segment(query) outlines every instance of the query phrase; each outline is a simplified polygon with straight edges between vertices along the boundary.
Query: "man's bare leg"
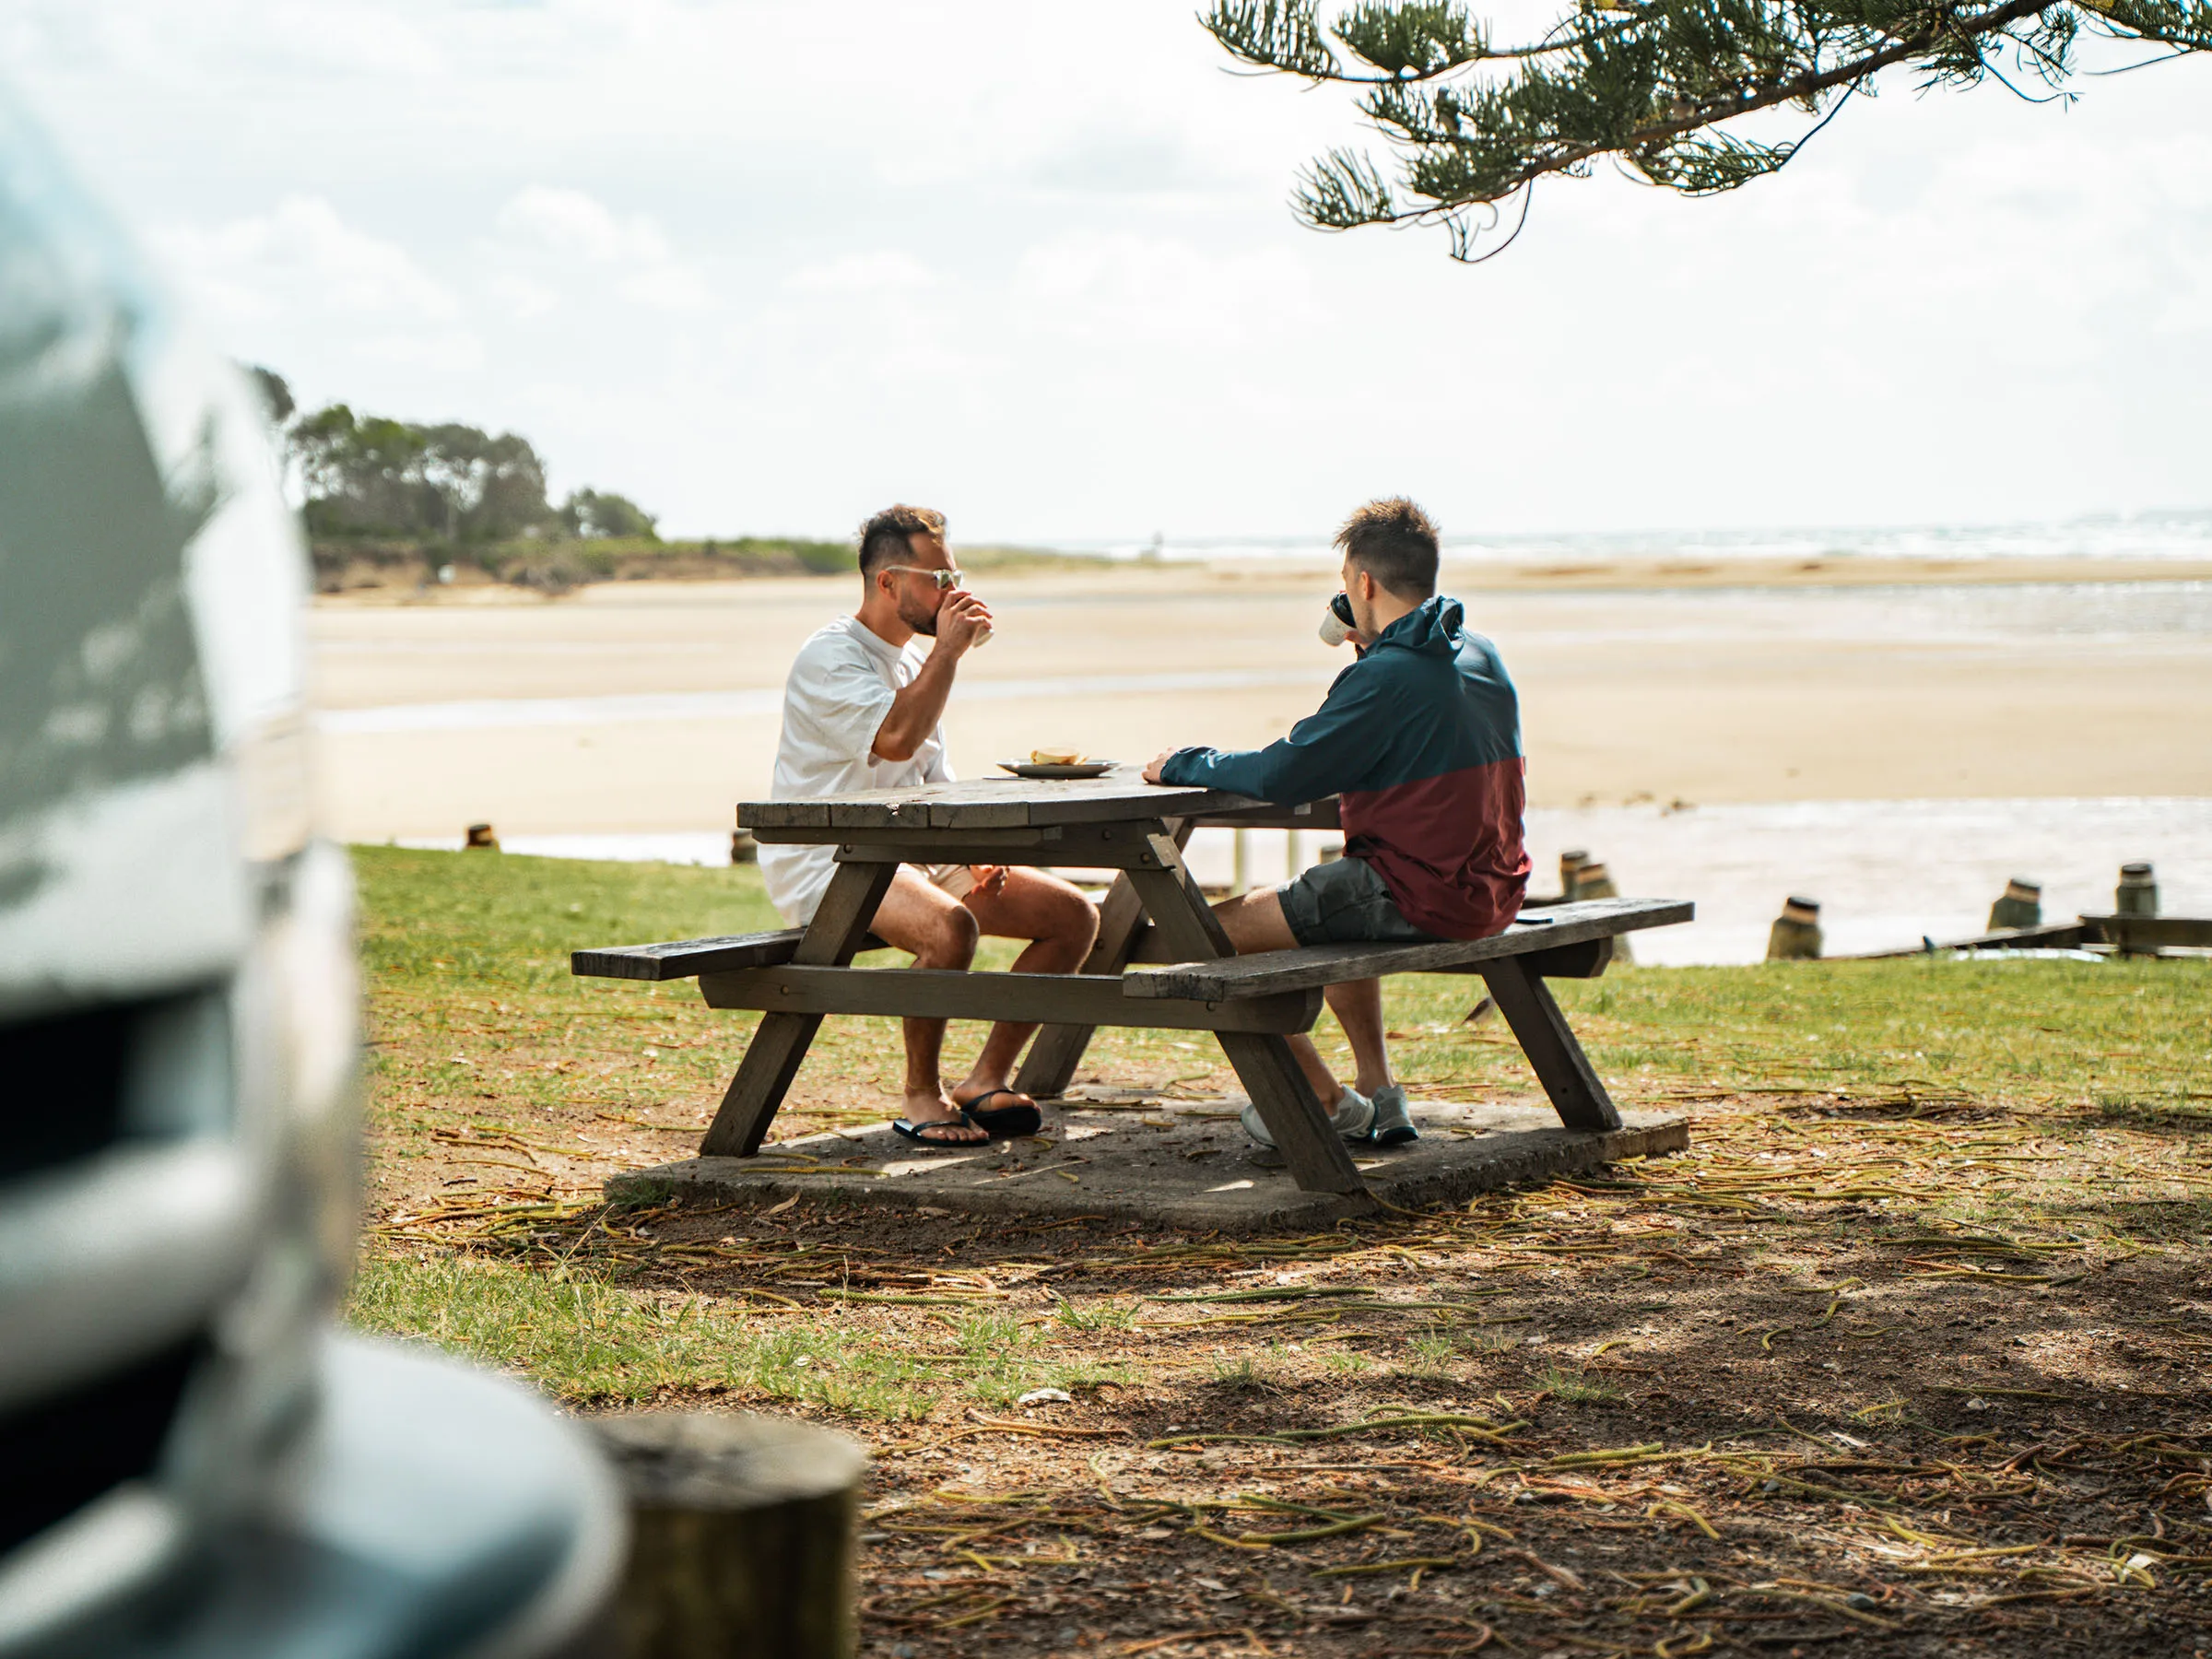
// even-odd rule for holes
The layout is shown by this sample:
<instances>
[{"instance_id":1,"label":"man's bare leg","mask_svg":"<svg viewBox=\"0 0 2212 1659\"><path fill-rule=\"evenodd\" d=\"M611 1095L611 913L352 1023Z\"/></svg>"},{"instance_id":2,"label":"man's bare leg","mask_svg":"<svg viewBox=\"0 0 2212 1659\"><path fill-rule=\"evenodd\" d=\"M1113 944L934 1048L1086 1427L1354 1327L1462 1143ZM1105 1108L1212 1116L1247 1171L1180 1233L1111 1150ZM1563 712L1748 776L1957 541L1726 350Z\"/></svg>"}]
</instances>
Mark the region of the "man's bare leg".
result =
<instances>
[{"instance_id":1,"label":"man's bare leg","mask_svg":"<svg viewBox=\"0 0 2212 1659\"><path fill-rule=\"evenodd\" d=\"M871 924L872 932L892 946L914 953L914 967L965 971L971 963L980 930L975 915L912 868L900 866ZM958 1106L946 1098L939 1077L946 1020L906 1018L902 1022L906 1060L902 1114L918 1127L933 1124L948 1125L930 1132L929 1139L951 1143L982 1142L989 1136L963 1121Z\"/></svg>"},{"instance_id":2,"label":"man's bare leg","mask_svg":"<svg viewBox=\"0 0 2212 1659\"><path fill-rule=\"evenodd\" d=\"M1392 1082L1382 1009L1380 980L1371 979L1326 987L1324 995L1352 1047L1357 1070L1355 1087L1367 1097ZM1267 888L1215 904L1214 911L1238 954L1297 947L1297 940L1282 912L1277 892ZM1324 1109L1334 1112L1341 1100L1342 1088L1307 1035L1288 1037L1293 1053Z\"/></svg>"},{"instance_id":3,"label":"man's bare leg","mask_svg":"<svg viewBox=\"0 0 2212 1659\"><path fill-rule=\"evenodd\" d=\"M1371 1100L1378 1091L1395 1083L1389 1061L1382 1008L1381 979L1375 978L1330 985L1324 990L1326 1002L1345 1033L1352 1050L1357 1069L1353 1088Z\"/></svg>"},{"instance_id":4,"label":"man's bare leg","mask_svg":"<svg viewBox=\"0 0 2212 1659\"><path fill-rule=\"evenodd\" d=\"M1014 961L1013 971L1066 974L1079 966L1091 949L1099 926L1099 910L1068 882L1027 867L1008 866L1004 885L994 892L972 889L962 901L984 935L1031 941ZM1035 1103L1029 1096L1013 1092L1008 1086L1022 1048L1038 1027L1033 1023L999 1022L994 1026L982 1052L968 1076L949 1092L952 1102L964 1106L993 1091L1003 1095L994 1107Z\"/></svg>"}]
</instances>

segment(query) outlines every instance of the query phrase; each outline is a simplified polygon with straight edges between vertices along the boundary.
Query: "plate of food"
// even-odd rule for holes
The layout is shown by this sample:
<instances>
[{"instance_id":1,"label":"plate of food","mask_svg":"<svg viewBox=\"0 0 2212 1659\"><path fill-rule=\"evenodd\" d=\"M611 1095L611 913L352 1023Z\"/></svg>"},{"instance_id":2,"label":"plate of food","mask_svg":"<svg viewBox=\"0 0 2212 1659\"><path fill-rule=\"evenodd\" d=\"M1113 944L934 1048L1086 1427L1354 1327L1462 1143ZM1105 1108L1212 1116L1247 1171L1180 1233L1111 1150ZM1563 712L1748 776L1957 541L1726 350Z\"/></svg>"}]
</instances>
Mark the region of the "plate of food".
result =
<instances>
[{"instance_id":1,"label":"plate of food","mask_svg":"<svg viewBox=\"0 0 2212 1659\"><path fill-rule=\"evenodd\" d=\"M1026 760L1000 760L995 764L1016 776L1028 779L1053 780L1096 778L1112 770L1118 762L1089 758L1077 748L1061 747L1035 748Z\"/></svg>"}]
</instances>

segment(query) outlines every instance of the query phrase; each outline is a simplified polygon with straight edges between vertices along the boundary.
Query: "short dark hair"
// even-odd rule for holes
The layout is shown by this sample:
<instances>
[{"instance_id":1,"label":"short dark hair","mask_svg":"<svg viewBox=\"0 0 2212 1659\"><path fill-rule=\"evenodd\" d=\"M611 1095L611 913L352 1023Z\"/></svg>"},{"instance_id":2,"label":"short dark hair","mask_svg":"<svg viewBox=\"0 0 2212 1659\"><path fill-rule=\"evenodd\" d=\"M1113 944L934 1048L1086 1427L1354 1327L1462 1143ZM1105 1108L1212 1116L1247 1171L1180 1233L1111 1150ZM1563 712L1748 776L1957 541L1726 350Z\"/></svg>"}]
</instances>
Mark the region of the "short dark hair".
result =
<instances>
[{"instance_id":1,"label":"short dark hair","mask_svg":"<svg viewBox=\"0 0 2212 1659\"><path fill-rule=\"evenodd\" d=\"M897 503L872 515L859 531L858 564L864 577L870 578L882 567L902 561L912 556L911 537L924 534L942 538L947 522L944 514L934 510Z\"/></svg>"},{"instance_id":2,"label":"short dark hair","mask_svg":"<svg viewBox=\"0 0 2212 1659\"><path fill-rule=\"evenodd\" d=\"M1435 525L1418 505L1405 497L1372 500L1356 511L1339 530L1334 543L1384 588L1401 599L1426 599L1435 594L1439 562L1439 534Z\"/></svg>"}]
</instances>

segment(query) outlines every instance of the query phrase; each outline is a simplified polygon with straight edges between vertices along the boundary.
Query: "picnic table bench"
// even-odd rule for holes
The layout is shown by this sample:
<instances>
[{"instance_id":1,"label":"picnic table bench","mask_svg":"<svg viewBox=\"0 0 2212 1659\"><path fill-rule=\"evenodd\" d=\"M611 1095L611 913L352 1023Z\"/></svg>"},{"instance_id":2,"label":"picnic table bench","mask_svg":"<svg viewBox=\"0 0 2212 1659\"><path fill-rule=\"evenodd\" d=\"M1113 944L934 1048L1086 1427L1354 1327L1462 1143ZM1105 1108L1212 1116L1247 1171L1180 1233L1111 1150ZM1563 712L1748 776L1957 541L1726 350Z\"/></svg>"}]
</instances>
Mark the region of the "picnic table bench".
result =
<instances>
[{"instance_id":1,"label":"picnic table bench","mask_svg":"<svg viewBox=\"0 0 2212 1659\"><path fill-rule=\"evenodd\" d=\"M700 1150L702 1155L749 1157L758 1151L824 1017L845 1014L1041 1022L1014 1087L1041 1100L1064 1093L1098 1026L1182 1029L1214 1032L1300 1188L1347 1194L1363 1191L1362 1179L1284 1040L1314 1025L1326 984L1399 972L1479 973L1567 1128L1596 1133L1622 1123L1545 981L1602 974L1619 934L1690 920L1691 903L1660 900L1597 900L1526 912L1502 934L1471 942L1329 945L1236 956L1182 859L1184 842L1199 825L1328 830L1338 827L1335 800L1281 807L1208 789L1149 785L1131 768L1090 781L1039 782L1012 777L739 806L738 823L762 842L835 844L838 867L807 928L573 952L572 973L647 981L696 978L708 1006L763 1012ZM900 863L1019 865L1114 870L1094 948L1074 974L855 969L855 955L885 947L867 929Z\"/></svg>"}]
</instances>

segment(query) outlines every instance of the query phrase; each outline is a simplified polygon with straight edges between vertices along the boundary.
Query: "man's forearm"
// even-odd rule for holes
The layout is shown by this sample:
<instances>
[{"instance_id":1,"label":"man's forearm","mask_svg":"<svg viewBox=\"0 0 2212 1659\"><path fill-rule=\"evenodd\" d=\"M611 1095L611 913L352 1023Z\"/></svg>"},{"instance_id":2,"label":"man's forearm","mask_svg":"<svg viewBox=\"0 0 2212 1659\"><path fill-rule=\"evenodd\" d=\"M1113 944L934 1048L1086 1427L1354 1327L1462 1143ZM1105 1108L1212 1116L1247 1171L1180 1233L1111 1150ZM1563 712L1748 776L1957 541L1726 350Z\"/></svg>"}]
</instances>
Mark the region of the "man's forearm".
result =
<instances>
[{"instance_id":1,"label":"man's forearm","mask_svg":"<svg viewBox=\"0 0 2212 1659\"><path fill-rule=\"evenodd\" d=\"M872 749L877 759L896 762L910 759L941 722L952 688L958 662L958 654L940 647L934 651L911 683L899 690L873 741Z\"/></svg>"},{"instance_id":2,"label":"man's forearm","mask_svg":"<svg viewBox=\"0 0 2212 1659\"><path fill-rule=\"evenodd\" d=\"M1281 782L1279 758L1268 749L1251 751L1223 751L1202 747L1183 749L1171 754L1161 770L1164 782L1221 789L1262 799L1275 799Z\"/></svg>"}]
</instances>

